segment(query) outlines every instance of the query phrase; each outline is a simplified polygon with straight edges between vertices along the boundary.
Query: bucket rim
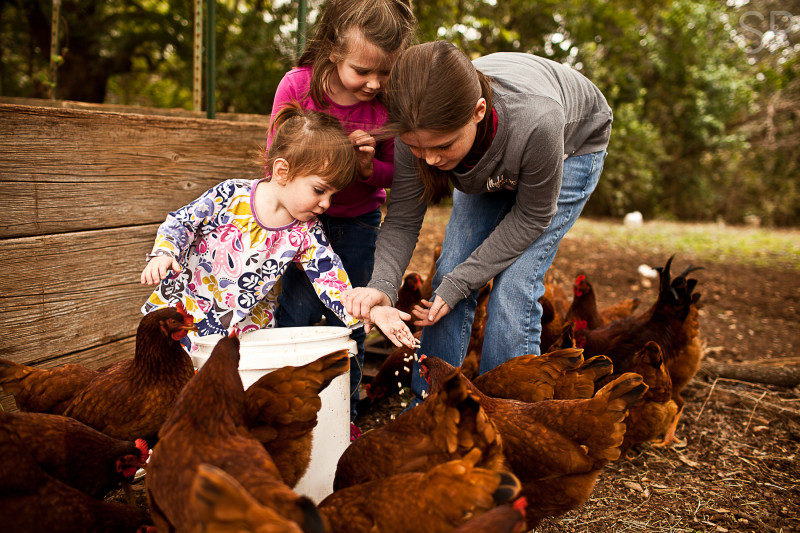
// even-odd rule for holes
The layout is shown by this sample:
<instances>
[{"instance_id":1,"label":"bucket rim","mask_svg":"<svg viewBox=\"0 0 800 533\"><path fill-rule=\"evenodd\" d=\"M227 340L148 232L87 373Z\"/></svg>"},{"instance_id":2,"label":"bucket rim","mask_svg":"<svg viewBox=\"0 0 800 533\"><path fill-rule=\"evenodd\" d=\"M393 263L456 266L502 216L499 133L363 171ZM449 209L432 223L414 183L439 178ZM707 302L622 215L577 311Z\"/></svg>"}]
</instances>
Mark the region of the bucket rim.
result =
<instances>
[{"instance_id":1,"label":"bucket rim","mask_svg":"<svg viewBox=\"0 0 800 533\"><path fill-rule=\"evenodd\" d=\"M300 327L272 328L267 328L244 333L240 338L243 344L250 346L275 346L284 345L288 342L295 344L315 343L345 337L349 337L351 333L351 329L340 326L302 326ZM294 331L300 335L296 338L287 338L283 336L274 339L254 340L246 338L256 332L278 331L287 332ZM222 337L224 336L220 334L214 334L202 336L190 333L191 341L201 346L213 348Z\"/></svg>"}]
</instances>

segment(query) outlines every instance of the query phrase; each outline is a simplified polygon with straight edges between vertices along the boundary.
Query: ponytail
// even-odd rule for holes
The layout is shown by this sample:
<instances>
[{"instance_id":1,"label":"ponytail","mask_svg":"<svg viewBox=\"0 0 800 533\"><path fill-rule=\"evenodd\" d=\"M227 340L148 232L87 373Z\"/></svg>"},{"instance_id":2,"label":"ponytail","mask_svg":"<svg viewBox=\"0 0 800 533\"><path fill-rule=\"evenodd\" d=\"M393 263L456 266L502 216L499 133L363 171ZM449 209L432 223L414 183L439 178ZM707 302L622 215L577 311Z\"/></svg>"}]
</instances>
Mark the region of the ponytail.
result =
<instances>
[{"instance_id":1,"label":"ponytail","mask_svg":"<svg viewBox=\"0 0 800 533\"><path fill-rule=\"evenodd\" d=\"M356 176L357 166L357 155L350 140L337 119L325 113L304 109L296 102L291 102L282 107L274 116L271 122L269 131L272 141L266 155L266 169L271 170L275 161L280 158L285 159L289 164L288 178L291 182L294 177L315 175L321 177L334 188L341 190L350 185Z\"/></svg>"}]
</instances>

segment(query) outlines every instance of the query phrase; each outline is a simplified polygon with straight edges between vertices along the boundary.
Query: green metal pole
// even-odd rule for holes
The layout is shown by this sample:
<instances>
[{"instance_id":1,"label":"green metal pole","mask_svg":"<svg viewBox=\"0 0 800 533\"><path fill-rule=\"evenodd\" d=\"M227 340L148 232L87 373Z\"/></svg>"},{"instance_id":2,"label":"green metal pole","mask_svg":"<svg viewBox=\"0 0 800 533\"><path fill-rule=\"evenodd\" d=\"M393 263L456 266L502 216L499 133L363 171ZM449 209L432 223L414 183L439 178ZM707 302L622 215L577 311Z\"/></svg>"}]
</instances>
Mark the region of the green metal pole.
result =
<instances>
[{"instance_id":1,"label":"green metal pole","mask_svg":"<svg viewBox=\"0 0 800 533\"><path fill-rule=\"evenodd\" d=\"M215 92L216 70L216 64L215 57L216 53L215 46L215 8L216 0L207 0L207 29L206 33L207 45L207 63L206 102L207 118L211 119L215 119Z\"/></svg>"},{"instance_id":2,"label":"green metal pole","mask_svg":"<svg viewBox=\"0 0 800 533\"><path fill-rule=\"evenodd\" d=\"M298 13L298 24L297 47L297 52L298 58L303 52L305 47L307 8L307 0L299 0Z\"/></svg>"},{"instance_id":3,"label":"green metal pole","mask_svg":"<svg viewBox=\"0 0 800 533\"><path fill-rule=\"evenodd\" d=\"M59 29L60 16L61 0L53 0L52 5L51 28L50 64L51 99L54 100L57 98L57 80L58 58L58 51Z\"/></svg>"},{"instance_id":4,"label":"green metal pole","mask_svg":"<svg viewBox=\"0 0 800 533\"><path fill-rule=\"evenodd\" d=\"M202 24L203 14L203 0L194 0L194 32L193 77L193 110L199 113L202 109L202 72L203 50L203 28Z\"/></svg>"}]
</instances>

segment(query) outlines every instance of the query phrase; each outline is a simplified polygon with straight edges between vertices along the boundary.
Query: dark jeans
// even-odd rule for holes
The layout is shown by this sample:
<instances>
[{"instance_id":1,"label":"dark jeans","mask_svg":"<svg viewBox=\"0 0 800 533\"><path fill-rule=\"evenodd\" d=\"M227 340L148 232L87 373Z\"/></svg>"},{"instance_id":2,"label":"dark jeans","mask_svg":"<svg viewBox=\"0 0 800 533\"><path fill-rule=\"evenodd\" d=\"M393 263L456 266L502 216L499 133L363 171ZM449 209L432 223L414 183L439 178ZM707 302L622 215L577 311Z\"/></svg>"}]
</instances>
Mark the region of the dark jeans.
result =
<instances>
[{"instance_id":1,"label":"dark jeans","mask_svg":"<svg viewBox=\"0 0 800 533\"><path fill-rule=\"evenodd\" d=\"M381 211L377 210L352 218L338 218L323 214L319 218L334 251L340 257L353 287L363 287L369 282L374 264L375 245L381 220ZM324 315L328 325L345 326L335 314L322 304L304 272L296 268L288 268L282 279L282 291L278 299L279 304L276 315L277 327L299 327L315 325ZM362 327L353 331L351 337L357 344L357 360L350 367L351 397L351 421L356 417L356 404L359 398L358 388L362 377L361 368L364 362L364 342L366 335Z\"/></svg>"}]
</instances>

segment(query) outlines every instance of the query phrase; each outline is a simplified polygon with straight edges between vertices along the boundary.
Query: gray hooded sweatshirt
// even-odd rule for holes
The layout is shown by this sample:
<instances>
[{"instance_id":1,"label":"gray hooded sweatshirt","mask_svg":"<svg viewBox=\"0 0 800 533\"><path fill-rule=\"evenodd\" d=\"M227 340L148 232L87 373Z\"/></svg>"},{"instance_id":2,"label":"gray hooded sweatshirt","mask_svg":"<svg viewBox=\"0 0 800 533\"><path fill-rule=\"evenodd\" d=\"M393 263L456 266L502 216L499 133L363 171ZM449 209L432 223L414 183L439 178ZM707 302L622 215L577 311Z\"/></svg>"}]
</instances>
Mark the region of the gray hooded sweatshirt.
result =
<instances>
[{"instance_id":1,"label":"gray hooded sweatshirt","mask_svg":"<svg viewBox=\"0 0 800 533\"><path fill-rule=\"evenodd\" d=\"M467 194L479 194L505 189L516 189L516 201L511 210L481 245L461 264L445 276L436 292L451 308L512 264L545 230L556 211L565 156L590 154L607 148L611 131L612 111L603 95L596 86L576 70L547 59L523 53L496 53L476 59L473 63L477 69L492 79L493 106L498 118L497 130L490 147L477 164L465 173L450 171L450 179L456 189ZM380 229L372 278L368 286L383 291L395 303L402 278L417 242L427 205L423 197L424 186L417 170L417 159L400 139L395 139L394 174L386 217Z\"/></svg>"}]
</instances>

